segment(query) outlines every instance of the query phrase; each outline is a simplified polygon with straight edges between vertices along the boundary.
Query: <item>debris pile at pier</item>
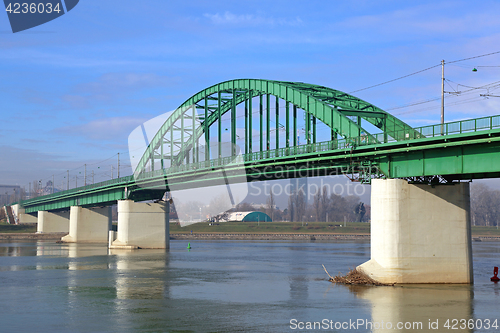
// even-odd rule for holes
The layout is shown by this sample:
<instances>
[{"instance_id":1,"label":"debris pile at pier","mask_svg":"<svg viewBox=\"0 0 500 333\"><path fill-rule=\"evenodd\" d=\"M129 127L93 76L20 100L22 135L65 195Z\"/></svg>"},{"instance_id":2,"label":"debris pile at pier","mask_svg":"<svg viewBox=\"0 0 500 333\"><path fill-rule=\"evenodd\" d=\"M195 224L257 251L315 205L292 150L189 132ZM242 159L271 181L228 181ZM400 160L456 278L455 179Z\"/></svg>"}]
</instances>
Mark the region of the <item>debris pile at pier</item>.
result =
<instances>
[{"instance_id":1,"label":"debris pile at pier","mask_svg":"<svg viewBox=\"0 0 500 333\"><path fill-rule=\"evenodd\" d=\"M352 285L367 285L386 286L392 284L386 284L378 282L374 280L364 273L355 269L350 269L346 275L342 275L340 272L337 276L333 277L328 273L326 269L323 264L323 268L324 268L329 277L329 281L336 283Z\"/></svg>"}]
</instances>

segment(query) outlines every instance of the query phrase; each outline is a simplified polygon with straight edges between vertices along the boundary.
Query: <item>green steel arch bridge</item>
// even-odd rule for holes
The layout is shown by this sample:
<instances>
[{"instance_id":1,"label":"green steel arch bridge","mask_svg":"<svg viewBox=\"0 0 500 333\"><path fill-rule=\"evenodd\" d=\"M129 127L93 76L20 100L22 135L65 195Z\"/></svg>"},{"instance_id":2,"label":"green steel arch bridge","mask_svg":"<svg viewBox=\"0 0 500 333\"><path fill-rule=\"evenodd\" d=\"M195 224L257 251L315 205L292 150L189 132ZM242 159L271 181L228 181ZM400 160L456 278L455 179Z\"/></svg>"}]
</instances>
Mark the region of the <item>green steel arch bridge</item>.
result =
<instances>
[{"instance_id":1,"label":"green steel arch bridge","mask_svg":"<svg viewBox=\"0 0 500 333\"><path fill-rule=\"evenodd\" d=\"M443 182L500 177L500 115L415 128L370 103L338 90L306 83L251 79L238 79L218 83L199 92L189 98L164 121L151 139L144 138L146 142L144 153L135 160L135 174L19 202L28 213L67 209L72 206L90 207L111 205L118 200L129 199L136 201L160 199L171 186L190 188L210 186L221 181L221 173L213 171L222 168L225 181L253 181L342 174L347 175L351 180L368 183L375 178L404 178L416 182ZM237 178L242 169L247 177Z\"/></svg>"}]
</instances>

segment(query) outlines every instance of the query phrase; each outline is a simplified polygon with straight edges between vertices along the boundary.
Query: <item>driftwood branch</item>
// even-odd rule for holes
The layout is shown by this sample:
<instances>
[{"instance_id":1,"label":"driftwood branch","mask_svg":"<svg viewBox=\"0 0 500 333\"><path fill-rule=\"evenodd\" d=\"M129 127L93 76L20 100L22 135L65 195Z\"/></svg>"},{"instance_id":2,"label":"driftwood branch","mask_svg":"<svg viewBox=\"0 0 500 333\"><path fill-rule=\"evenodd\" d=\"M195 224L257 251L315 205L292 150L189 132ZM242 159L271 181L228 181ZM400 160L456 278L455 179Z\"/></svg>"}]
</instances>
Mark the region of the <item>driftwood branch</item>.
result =
<instances>
[{"instance_id":1,"label":"driftwood branch","mask_svg":"<svg viewBox=\"0 0 500 333\"><path fill-rule=\"evenodd\" d=\"M322 264L323 267L326 273L330 278L330 280L333 280L333 278L328 272L324 265Z\"/></svg>"}]
</instances>

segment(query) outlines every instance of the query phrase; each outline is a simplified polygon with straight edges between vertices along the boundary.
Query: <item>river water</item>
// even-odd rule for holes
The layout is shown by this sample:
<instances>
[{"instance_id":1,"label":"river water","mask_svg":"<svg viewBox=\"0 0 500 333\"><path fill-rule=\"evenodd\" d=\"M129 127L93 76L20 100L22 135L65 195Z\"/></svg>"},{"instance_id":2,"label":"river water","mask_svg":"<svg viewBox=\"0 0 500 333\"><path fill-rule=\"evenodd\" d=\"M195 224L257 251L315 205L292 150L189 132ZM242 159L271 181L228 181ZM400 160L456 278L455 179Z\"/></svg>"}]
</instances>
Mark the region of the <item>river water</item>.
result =
<instances>
[{"instance_id":1,"label":"river water","mask_svg":"<svg viewBox=\"0 0 500 333\"><path fill-rule=\"evenodd\" d=\"M370 242L354 241L316 242L264 241L193 241L191 250L187 250L187 241L171 241L171 250L108 250L105 245L75 244L58 244L50 241L26 242L5 241L0 243L0 332L294 332L299 331L390 332L500 332L500 307L500 285L490 282L494 265L500 266L500 242L473 242L475 285L412 285L388 287L351 287L329 283L321 264L325 265L331 274L342 273L368 260L370 255Z\"/></svg>"}]
</instances>

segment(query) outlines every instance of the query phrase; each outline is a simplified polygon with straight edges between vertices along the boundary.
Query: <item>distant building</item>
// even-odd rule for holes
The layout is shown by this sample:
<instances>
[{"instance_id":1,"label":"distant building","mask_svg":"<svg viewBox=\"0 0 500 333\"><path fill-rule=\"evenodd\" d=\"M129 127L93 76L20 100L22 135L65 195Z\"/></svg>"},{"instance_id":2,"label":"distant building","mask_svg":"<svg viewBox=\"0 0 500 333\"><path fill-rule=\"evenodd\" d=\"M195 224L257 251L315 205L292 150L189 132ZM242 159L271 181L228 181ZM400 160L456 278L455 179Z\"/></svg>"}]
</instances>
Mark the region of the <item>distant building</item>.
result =
<instances>
[{"instance_id":1,"label":"distant building","mask_svg":"<svg viewBox=\"0 0 500 333\"><path fill-rule=\"evenodd\" d=\"M270 216L262 212L258 211L253 211L255 212L234 212L228 213L228 221L254 222L272 222L272 220Z\"/></svg>"},{"instance_id":2,"label":"distant building","mask_svg":"<svg viewBox=\"0 0 500 333\"><path fill-rule=\"evenodd\" d=\"M10 203L11 196L14 195L15 197L14 201L20 200L19 199L19 198L21 191L21 187L17 185L0 185L0 203L3 205Z\"/></svg>"}]
</instances>

